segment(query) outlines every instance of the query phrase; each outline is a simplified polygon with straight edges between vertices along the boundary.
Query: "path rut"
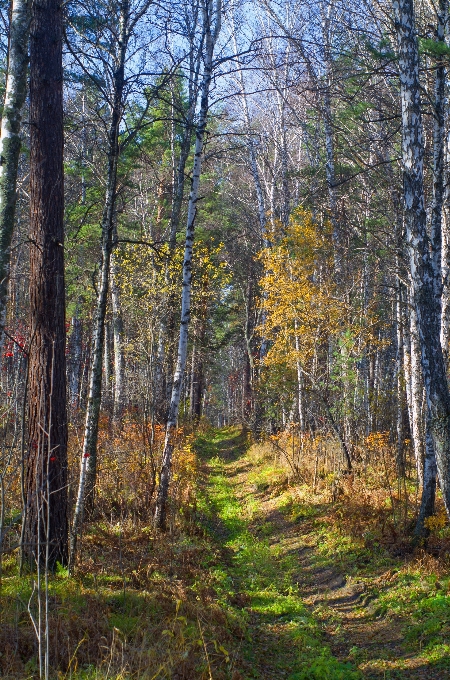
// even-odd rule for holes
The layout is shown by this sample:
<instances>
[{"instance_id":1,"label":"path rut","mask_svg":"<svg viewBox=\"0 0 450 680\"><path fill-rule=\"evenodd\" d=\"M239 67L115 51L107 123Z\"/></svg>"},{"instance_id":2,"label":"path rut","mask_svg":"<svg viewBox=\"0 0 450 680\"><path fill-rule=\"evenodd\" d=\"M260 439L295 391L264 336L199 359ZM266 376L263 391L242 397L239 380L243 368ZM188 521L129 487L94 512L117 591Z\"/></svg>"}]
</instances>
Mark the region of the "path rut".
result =
<instances>
[{"instance_id":1,"label":"path rut","mask_svg":"<svg viewBox=\"0 0 450 680\"><path fill-rule=\"evenodd\" d=\"M364 583L350 578L333 566L317 566L317 548L313 522L291 522L279 508L277 498L270 495L270 488L259 491L249 479L249 471L255 468L232 439L222 443L217 452L224 463L224 473L242 509L242 516L248 516L249 505L255 508L247 526L255 540L266 541L278 560L285 556L296 556L298 570L292 585L320 625L324 642L339 661L351 663L354 668L358 668L363 678L378 680L402 677L406 680L445 680L450 677L450 672L442 668L433 668L428 659L409 649L404 638L404 631L409 621L388 614L377 619ZM279 667L274 647L289 648L288 640L283 641L284 625L263 619L252 611L251 603L243 597L241 606L250 612L250 620L253 654L243 675L237 673L235 678L262 677L266 680L294 677L292 670L295 666L295 658L291 657L292 669L288 669L289 663ZM275 655L274 663L262 663L257 657L262 654ZM244 675L251 667L258 667L257 675ZM346 677L328 674L325 678Z\"/></svg>"}]
</instances>

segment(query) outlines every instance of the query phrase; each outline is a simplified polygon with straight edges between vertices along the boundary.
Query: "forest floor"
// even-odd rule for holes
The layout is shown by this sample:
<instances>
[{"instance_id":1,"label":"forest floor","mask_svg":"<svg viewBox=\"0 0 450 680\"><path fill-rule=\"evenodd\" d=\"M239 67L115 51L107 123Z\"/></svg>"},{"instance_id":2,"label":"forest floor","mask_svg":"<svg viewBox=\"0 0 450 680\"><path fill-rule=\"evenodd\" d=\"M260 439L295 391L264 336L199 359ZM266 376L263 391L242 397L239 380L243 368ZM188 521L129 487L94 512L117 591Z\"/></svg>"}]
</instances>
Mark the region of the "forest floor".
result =
<instances>
[{"instance_id":1,"label":"forest floor","mask_svg":"<svg viewBox=\"0 0 450 680\"><path fill-rule=\"evenodd\" d=\"M82 559L74 577L62 569L48 582L50 678L66 680L354 680L373 679L450 680L450 575L443 561L427 557L426 553L395 555L366 530L361 536L349 519L363 510L360 500L345 495L333 503L304 485L290 483L286 471L263 446L251 445L242 429L207 430L192 439L190 504L179 506L180 519L167 535L156 536L146 520L105 518L92 524L84 534ZM35 576L18 576L15 558L5 559L1 585L0 634L0 677L10 680L38 678L38 646L29 615L37 620L38 608Z\"/></svg>"},{"instance_id":2,"label":"forest floor","mask_svg":"<svg viewBox=\"0 0 450 680\"><path fill-rule=\"evenodd\" d=\"M442 572L439 578L415 557L393 557L379 545L367 546L348 534L344 526L331 521L328 504L308 493L303 500L291 494L282 471L262 454L257 446L245 451L238 435L226 438L223 430L204 446L208 453L205 496L213 534L229 555L228 575L232 580L236 599L240 598L249 614L248 637L237 677L275 679L405 678L411 680L440 679L450 678L450 603L448 577Z\"/></svg>"}]
</instances>

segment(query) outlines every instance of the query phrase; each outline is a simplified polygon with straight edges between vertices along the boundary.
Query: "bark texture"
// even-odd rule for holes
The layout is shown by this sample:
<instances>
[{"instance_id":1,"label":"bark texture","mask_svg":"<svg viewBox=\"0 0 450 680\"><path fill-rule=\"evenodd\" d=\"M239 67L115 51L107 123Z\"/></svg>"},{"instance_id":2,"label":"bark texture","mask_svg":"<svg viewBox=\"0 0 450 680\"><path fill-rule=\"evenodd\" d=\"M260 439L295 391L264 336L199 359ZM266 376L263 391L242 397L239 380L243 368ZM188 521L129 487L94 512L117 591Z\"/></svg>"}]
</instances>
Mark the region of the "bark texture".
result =
<instances>
[{"instance_id":1,"label":"bark texture","mask_svg":"<svg viewBox=\"0 0 450 680\"><path fill-rule=\"evenodd\" d=\"M426 215L424 199L423 170L424 148L420 94L418 41L415 26L413 0L394 0L393 5L397 37L402 110L402 145L405 221L414 307L416 311L418 328L421 345L421 363L429 416L428 426L434 445L444 501L448 514L450 510L450 395L440 338L441 316L439 293L441 286L441 270L433 254L436 244L430 249L426 226Z\"/></svg>"},{"instance_id":2,"label":"bark texture","mask_svg":"<svg viewBox=\"0 0 450 680\"><path fill-rule=\"evenodd\" d=\"M27 87L28 49L30 22L30 10L31 0L13 0L11 8L11 15L6 84L4 104L1 125L0 148L0 349L3 345L9 275L10 271L10 252L15 220L17 175L21 146L21 128L22 110L26 95Z\"/></svg>"},{"instance_id":3,"label":"bark texture","mask_svg":"<svg viewBox=\"0 0 450 680\"><path fill-rule=\"evenodd\" d=\"M57 561L66 565L68 556L67 482L67 427L66 402L64 240L63 217L64 204L63 159L62 4L60 0L43 0L33 5L32 14L30 61L30 199L31 207L30 230L30 318L31 338L29 358L28 417L28 450L25 485L26 501L23 538L23 558L32 566L39 560L53 570Z\"/></svg>"}]
</instances>

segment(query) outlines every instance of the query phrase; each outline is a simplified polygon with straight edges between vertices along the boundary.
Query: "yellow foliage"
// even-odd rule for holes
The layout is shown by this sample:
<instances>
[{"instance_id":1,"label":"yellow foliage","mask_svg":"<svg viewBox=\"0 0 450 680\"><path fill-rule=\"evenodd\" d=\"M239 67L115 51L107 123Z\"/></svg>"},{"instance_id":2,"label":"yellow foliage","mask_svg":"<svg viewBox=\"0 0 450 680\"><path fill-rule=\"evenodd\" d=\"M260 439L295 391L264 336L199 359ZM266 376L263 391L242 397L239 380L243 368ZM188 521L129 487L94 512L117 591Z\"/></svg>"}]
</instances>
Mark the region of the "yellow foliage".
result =
<instances>
[{"instance_id":1,"label":"yellow foliage","mask_svg":"<svg viewBox=\"0 0 450 680\"><path fill-rule=\"evenodd\" d=\"M177 247L173 256L169 259L168 245L162 246L157 256L152 249L131 244L124 247L117 256L120 264L118 276L118 283L121 293L121 300L124 310L126 318L132 318L134 326L127 334L128 340L127 353L142 354L142 348L156 341L160 330L161 320L167 313L167 304L178 304L181 299L181 282L184 251L183 247ZM221 291L229 282L230 276L225 262L221 260L222 243L217 246L199 241L194 244L193 255L192 300L191 305L193 322L197 318L205 319L209 308L219 296Z\"/></svg>"},{"instance_id":2,"label":"yellow foliage","mask_svg":"<svg viewBox=\"0 0 450 680\"><path fill-rule=\"evenodd\" d=\"M331 230L329 223L319 226L313 221L311 213L301 208L295 211L287 228L277 225L270 237L275 246L263 249L259 256L263 264L265 273L260 282L263 293L262 305L264 322L260 329L265 338L273 342L265 360L266 365L282 363L294 367L297 361L304 365L311 359L316 348L341 331L346 314L346 306L338 297L332 274Z\"/></svg>"},{"instance_id":3,"label":"yellow foliage","mask_svg":"<svg viewBox=\"0 0 450 680\"><path fill-rule=\"evenodd\" d=\"M299 363L304 371L308 371L308 364L329 352L330 348L340 347L341 361L349 361L361 352L363 346L377 343L375 328L378 322L372 308L365 308L363 315L359 310L357 303L340 298L334 278L334 269L331 225L327 222L319 224L313 220L311 213L300 207L293 214L287 228L277 223L269 237L273 246L264 249L258 254L264 268L264 274L260 281L262 292L262 322L259 328L261 335L270 343L270 348L264 359L264 364L272 369L296 369Z\"/></svg>"},{"instance_id":4,"label":"yellow foliage","mask_svg":"<svg viewBox=\"0 0 450 680\"><path fill-rule=\"evenodd\" d=\"M432 532L436 532L444 528L447 524L448 520L446 512L443 508L441 511L434 515L425 519L424 523L427 528Z\"/></svg>"}]
</instances>

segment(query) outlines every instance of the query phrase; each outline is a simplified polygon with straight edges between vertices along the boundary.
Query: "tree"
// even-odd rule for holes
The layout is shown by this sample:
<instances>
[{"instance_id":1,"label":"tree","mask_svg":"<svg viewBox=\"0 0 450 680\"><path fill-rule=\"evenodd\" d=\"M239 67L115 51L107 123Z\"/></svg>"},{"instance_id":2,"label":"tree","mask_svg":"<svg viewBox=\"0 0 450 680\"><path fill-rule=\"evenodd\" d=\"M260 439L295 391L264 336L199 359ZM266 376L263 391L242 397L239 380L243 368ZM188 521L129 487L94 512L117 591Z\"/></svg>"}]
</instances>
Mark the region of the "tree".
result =
<instances>
[{"instance_id":1,"label":"tree","mask_svg":"<svg viewBox=\"0 0 450 680\"><path fill-rule=\"evenodd\" d=\"M39 4L34 3L32 9L30 64L30 209L30 329L28 407L28 454L26 460L24 524L22 549L24 560L31 565L38 561L53 570L57 563L66 564L68 559L67 452L65 329L64 235L63 130L62 15L61 0L42 0Z\"/></svg>"},{"instance_id":2,"label":"tree","mask_svg":"<svg viewBox=\"0 0 450 680\"><path fill-rule=\"evenodd\" d=\"M188 345L188 332L191 308L192 261L195 221L200 182L201 167L209 104L210 89L214 66L214 52L221 28L221 19L222 7L221 0L201 0L203 23L202 43L204 43L203 74L200 89L200 110L195 132L196 138L191 188L189 199L183 267L181 313L177 362L174 374L171 398L166 426L165 440L154 520L155 526L164 531L166 524L166 511L173 451L174 446L173 439L177 421L182 386L186 365Z\"/></svg>"},{"instance_id":3,"label":"tree","mask_svg":"<svg viewBox=\"0 0 450 680\"><path fill-rule=\"evenodd\" d=\"M89 391L78 490L71 535L70 561L72 565L75 559L77 536L82 522L85 505L92 514L94 503L94 495L97 473L97 445L102 386L102 367L105 332L105 322L111 274L111 256L114 245L115 210L117 195L118 167L121 148L119 141L120 126L124 112L126 79L125 68L128 55L128 47L137 23L146 14L152 0L145 0L133 6L130 0L122 0L113 6L113 16L102 16L98 24L109 37L110 50L104 57L102 35L95 36L95 41L87 34L86 41L90 47L94 43L95 52L99 57L101 66L109 75L111 93L106 97L110 113L107 140L107 167L106 186L101 224L101 254L98 278L98 289L93 329Z\"/></svg>"},{"instance_id":4,"label":"tree","mask_svg":"<svg viewBox=\"0 0 450 680\"><path fill-rule=\"evenodd\" d=\"M22 142L20 134L22 111L25 100L27 88L28 49L30 20L30 10L31 0L12 0L11 15L5 97L2 115L0 145L0 349L3 345L7 296L9 277L11 242L15 223L16 191L19 158Z\"/></svg>"},{"instance_id":5,"label":"tree","mask_svg":"<svg viewBox=\"0 0 450 680\"><path fill-rule=\"evenodd\" d=\"M423 170L424 162L424 147L419 72L419 52L413 0L394 0L393 4L397 35L401 101L402 107L402 148L404 199L407 243L409 253L411 284L421 346L421 362L428 409L428 428L434 443L437 465L445 507L450 516L450 394L440 336L441 328L441 228L435 228L430 241L427 233ZM433 456L425 456L424 490L431 494L432 482L428 477L434 475Z\"/></svg>"}]
</instances>

